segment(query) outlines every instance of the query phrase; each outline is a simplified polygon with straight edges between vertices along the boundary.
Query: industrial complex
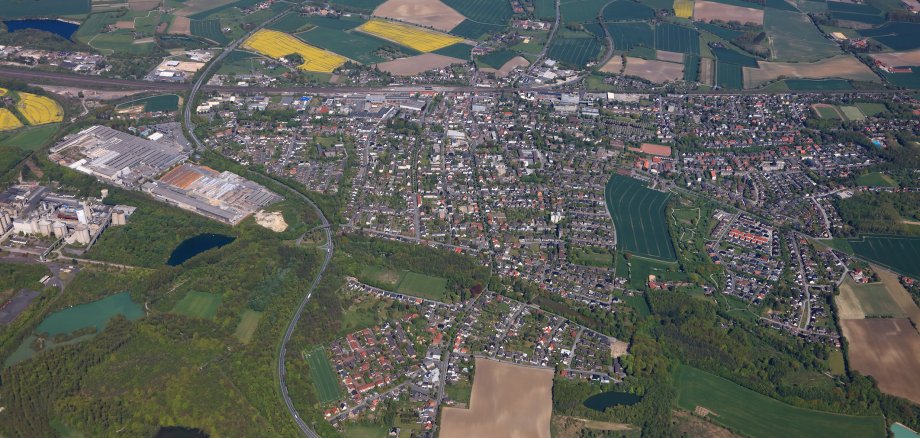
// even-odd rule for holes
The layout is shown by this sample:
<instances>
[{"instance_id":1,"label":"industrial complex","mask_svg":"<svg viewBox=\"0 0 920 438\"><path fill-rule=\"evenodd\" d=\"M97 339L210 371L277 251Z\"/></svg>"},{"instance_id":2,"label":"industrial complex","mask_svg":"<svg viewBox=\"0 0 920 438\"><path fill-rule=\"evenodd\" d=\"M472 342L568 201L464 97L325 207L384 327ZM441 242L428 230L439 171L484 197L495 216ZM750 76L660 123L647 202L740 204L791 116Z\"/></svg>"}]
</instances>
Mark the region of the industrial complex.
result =
<instances>
[{"instance_id":1,"label":"industrial complex","mask_svg":"<svg viewBox=\"0 0 920 438\"><path fill-rule=\"evenodd\" d=\"M228 171L220 172L205 166L201 166L185 163L173 169L164 175L157 181L145 184L142 189L159 200L222 222L235 225L259 209L273 203L280 201L281 197L262 186Z\"/></svg>"},{"instance_id":2,"label":"industrial complex","mask_svg":"<svg viewBox=\"0 0 920 438\"><path fill-rule=\"evenodd\" d=\"M152 180L157 175L188 158L188 152L179 144L172 142L159 142L135 136L104 126L96 125L64 138L63 142L52 148L49 155L52 160L62 165L93 176L104 182L129 189L136 189L146 180Z\"/></svg>"},{"instance_id":3,"label":"industrial complex","mask_svg":"<svg viewBox=\"0 0 920 438\"><path fill-rule=\"evenodd\" d=\"M135 207L121 205L111 206L93 198L80 199L73 196L55 193L43 186L32 184L13 185L0 194L0 230L5 234L10 231L9 245L18 247L31 246L33 240L53 242L51 246L39 245L45 252L63 243L90 246L109 225L125 225L129 216L134 212Z\"/></svg>"},{"instance_id":4,"label":"industrial complex","mask_svg":"<svg viewBox=\"0 0 920 438\"><path fill-rule=\"evenodd\" d=\"M135 190L143 190L159 200L202 215L224 223L235 225L262 207L279 201L283 198L260 185L230 172L220 172L207 167L184 163L188 156L187 148L156 133L144 138L132 135L103 126L94 126L67 137L61 143L51 149L49 157L57 163L94 176L101 181L117 186Z\"/></svg>"}]
</instances>

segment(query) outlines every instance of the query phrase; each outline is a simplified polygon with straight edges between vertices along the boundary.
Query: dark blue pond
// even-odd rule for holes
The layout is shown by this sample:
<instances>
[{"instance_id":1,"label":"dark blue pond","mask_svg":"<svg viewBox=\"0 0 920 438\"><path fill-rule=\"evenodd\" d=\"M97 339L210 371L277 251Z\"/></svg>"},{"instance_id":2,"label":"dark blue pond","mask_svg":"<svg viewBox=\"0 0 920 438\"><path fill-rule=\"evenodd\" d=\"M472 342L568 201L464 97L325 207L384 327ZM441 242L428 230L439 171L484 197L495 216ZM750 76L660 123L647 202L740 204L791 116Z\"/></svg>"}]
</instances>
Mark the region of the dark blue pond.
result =
<instances>
[{"instance_id":1,"label":"dark blue pond","mask_svg":"<svg viewBox=\"0 0 920 438\"><path fill-rule=\"evenodd\" d=\"M13 32L19 30L30 29L34 29L53 33L66 39L71 39L72 35L77 31L79 25L60 20L44 19L26 19L22 20L10 20L4 22L9 32Z\"/></svg>"},{"instance_id":2,"label":"dark blue pond","mask_svg":"<svg viewBox=\"0 0 920 438\"><path fill-rule=\"evenodd\" d=\"M637 395L624 392L618 392L613 391L599 394L590 397L583 402L584 406L594 410L602 412L609 407L619 405L631 406L641 401L641 397Z\"/></svg>"},{"instance_id":3,"label":"dark blue pond","mask_svg":"<svg viewBox=\"0 0 920 438\"><path fill-rule=\"evenodd\" d=\"M221 247L232 242L235 238L231 236L207 233L198 235L187 239L178 245L171 254L166 264L172 266L176 266L197 255L208 250Z\"/></svg>"}]
</instances>

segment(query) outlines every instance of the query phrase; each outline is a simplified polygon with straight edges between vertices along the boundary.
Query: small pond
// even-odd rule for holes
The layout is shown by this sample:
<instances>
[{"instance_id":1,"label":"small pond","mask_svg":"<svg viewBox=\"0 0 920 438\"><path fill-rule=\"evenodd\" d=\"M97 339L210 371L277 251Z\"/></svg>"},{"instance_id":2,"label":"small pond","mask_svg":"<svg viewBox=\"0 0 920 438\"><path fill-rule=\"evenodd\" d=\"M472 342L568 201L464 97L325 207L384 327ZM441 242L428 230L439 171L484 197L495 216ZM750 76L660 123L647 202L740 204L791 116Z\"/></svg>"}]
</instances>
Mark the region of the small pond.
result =
<instances>
[{"instance_id":1,"label":"small pond","mask_svg":"<svg viewBox=\"0 0 920 438\"><path fill-rule=\"evenodd\" d=\"M619 405L631 406L641 401L641 397L634 394L623 392L610 391L610 392L601 393L590 397L583 402L584 406L594 410L602 412L609 407Z\"/></svg>"},{"instance_id":2,"label":"small pond","mask_svg":"<svg viewBox=\"0 0 920 438\"><path fill-rule=\"evenodd\" d=\"M180 426L165 426L159 428L154 438L208 438L209 436L204 432L198 429L182 427Z\"/></svg>"},{"instance_id":3,"label":"small pond","mask_svg":"<svg viewBox=\"0 0 920 438\"><path fill-rule=\"evenodd\" d=\"M168 266L176 266L201 253L211 249L218 248L230 243L235 239L234 237L220 234L207 233L194 236L187 239L178 245L171 254L167 262Z\"/></svg>"}]
</instances>

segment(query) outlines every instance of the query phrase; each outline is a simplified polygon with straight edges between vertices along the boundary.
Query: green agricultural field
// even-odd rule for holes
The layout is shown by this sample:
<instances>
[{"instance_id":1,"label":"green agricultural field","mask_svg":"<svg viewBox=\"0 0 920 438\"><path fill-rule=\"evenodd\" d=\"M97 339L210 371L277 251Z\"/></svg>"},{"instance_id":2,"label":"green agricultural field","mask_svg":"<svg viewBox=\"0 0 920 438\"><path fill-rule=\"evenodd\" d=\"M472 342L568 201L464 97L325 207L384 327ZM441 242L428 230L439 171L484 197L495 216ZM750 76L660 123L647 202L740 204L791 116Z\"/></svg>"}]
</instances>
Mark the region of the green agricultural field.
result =
<instances>
[{"instance_id":1,"label":"green agricultural field","mask_svg":"<svg viewBox=\"0 0 920 438\"><path fill-rule=\"evenodd\" d=\"M805 14L775 9L767 7L764 18L764 29L769 37L773 54L773 60L794 62L803 61L814 61L836 55L841 52L839 47L833 42L824 36Z\"/></svg>"},{"instance_id":2,"label":"green agricultural field","mask_svg":"<svg viewBox=\"0 0 920 438\"><path fill-rule=\"evenodd\" d=\"M445 300L447 296L447 280L443 278L411 272L405 272L396 288L396 292L412 296L436 300Z\"/></svg>"},{"instance_id":3,"label":"green agricultural field","mask_svg":"<svg viewBox=\"0 0 920 438\"><path fill-rule=\"evenodd\" d=\"M665 209L669 195L647 188L643 182L614 173L606 183L605 194L606 206L611 215L616 230L617 250L664 260L673 260L677 257L669 234Z\"/></svg>"},{"instance_id":4,"label":"green agricultural field","mask_svg":"<svg viewBox=\"0 0 920 438\"><path fill-rule=\"evenodd\" d=\"M319 401L324 404L330 403L341 399L341 390L338 381L327 356L323 348L320 347L309 353L304 354L305 359L308 363L313 383L316 390Z\"/></svg>"},{"instance_id":5,"label":"green agricultural field","mask_svg":"<svg viewBox=\"0 0 920 438\"><path fill-rule=\"evenodd\" d=\"M177 111L179 106L179 96L174 94L166 94L164 95L152 96L134 100L120 104L115 109L120 109L138 105L144 105L144 112L169 111Z\"/></svg>"},{"instance_id":6,"label":"green agricultural field","mask_svg":"<svg viewBox=\"0 0 920 438\"><path fill-rule=\"evenodd\" d=\"M90 0L3 0L0 14L5 18L30 17L53 15L61 16L86 14L90 12L91 8Z\"/></svg>"},{"instance_id":7,"label":"green agricultural field","mask_svg":"<svg viewBox=\"0 0 920 438\"><path fill-rule=\"evenodd\" d=\"M506 63L518 55L518 53L512 50L499 50L478 58L477 61L485 66L497 69L501 68Z\"/></svg>"},{"instance_id":8,"label":"green agricultural field","mask_svg":"<svg viewBox=\"0 0 920 438\"><path fill-rule=\"evenodd\" d=\"M630 22L628 23L608 23L606 26L614 42L614 47L618 50L627 51L637 46L654 47L655 43L654 33L651 27L645 22Z\"/></svg>"},{"instance_id":9,"label":"green agricultural field","mask_svg":"<svg viewBox=\"0 0 920 438\"><path fill-rule=\"evenodd\" d=\"M190 20L190 30L192 35L202 37L213 41L222 44L228 41L227 37L222 33L220 21L219 19L211 19L207 20Z\"/></svg>"},{"instance_id":10,"label":"green agricultural field","mask_svg":"<svg viewBox=\"0 0 920 438\"><path fill-rule=\"evenodd\" d=\"M885 104L879 103L873 103L861 102L854 105L859 108L862 113L869 117L876 116L883 113L887 112L887 108Z\"/></svg>"},{"instance_id":11,"label":"green agricultural field","mask_svg":"<svg viewBox=\"0 0 920 438\"><path fill-rule=\"evenodd\" d=\"M856 181L858 185L862 186L877 187L897 187L898 185L891 177L883 173L877 172L870 173L859 176Z\"/></svg>"},{"instance_id":12,"label":"green agricultural field","mask_svg":"<svg viewBox=\"0 0 920 438\"><path fill-rule=\"evenodd\" d=\"M60 127L59 123L22 128L12 131L0 133L0 147L12 147L28 151L36 150L48 143Z\"/></svg>"},{"instance_id":13,"label":"green agricultural field","mask_svg":"<svg viewBox=\"0 0 920 438\"><path fill-rule=\"evenodd\" d=\"M694 29L669 23L662 23L657 26L655 33L655 48L661 50L698 55L700 54L700 39L699 32Z\"/></svg>"},{"instance_id":14,"label":"green agricultural field","mask_svg":"<svg viewBox=\"0 0 920 438\"><path fill-rule=\"evenodd\" d=\"M703 22L694 23L698 29L706 31L711 33L715 35L728 41L732 40L743 34L743 32L738 30L730 29L725 27L719 26L715 24Z\"/></svg>"},{"instance_id":15,"label":"green agricultural field","mask_svg":"<svg viewBox=\"0 0 920 438\"><path fill-rule=\"evenodd\" d=\"M323 27L317 27L311 30L296 35L301 39L309 43L365 64L377 63L386 60L377 53L388 46L392 52L398 51L412 55L417 53L406 47L398 47L394 44L357 31L348 31L340 29Z\"/></svg>"},{"instance_id":16,"label":"green agricultural field","mask_svg":"<svg viewBox=\"0 0 920 438\"><path fill-rule=\"evenodd\" d=\"M131 31L123 30L119 30L108 33L98 34L86 43L94 48L103 52L112 53L125 53L137 55L143 55L151 52L155 46L154 41L135 40Z\"/></svg>"},{"instance_id":17,"label":"green agricultural field","mask_svg":"<svg viewBox=\"0 0 920 438\"><path fill-rule=\"evenodd\" d=\"M307 18L295 13L291 13L272 23L267 26L270 29L288 33L295 33L307 29L313 25L307 21Z\"/></svg>"},{"instance_id":18,"label":"green agricultural field","mask_svg":"<svg viewBox=\"0 0 920 438\"><path fill-rule=\"evenodd\" d=\"M622 21L645 20L653 18L655 15L654 9L631 0L615 0L603 9L603 18L604 22Z\"/></svg>"},{"instance_id":19,"label":"green agricultural field","mask_svg":"<svg viewBox=\"0 0 920 438\"><path fill-rule=\"evenodd\" d=\"M473 47L467 44L462 43L458 43L441 49L439 49L434 52L441 55L448 56L464 60L469 60L471 56L471 52Z\"/></svg>"},{"instance_id":20,"label":"green agricultural field","mask_svg":"<svg viewBox=\"0 0 920 438\"><path fill-rule=\"evenodd\" d=\"M249 309L245 309L242 314L239 322L234 332L234 336L242 343L247 344L250 342L258 326L263 313Z\"/></svg>"},{"instance_id":21,"label":"green agricultural field","mask_svg":"<svg viewBox=\"0 0 920 438\"><path fill-rule=\"evenodd\" d=\"M581 67L598 56L601 46L595 38L560 38L558 37L553 40L552 44L547 53L548 57L559 61L563 63Z\"/></svg>"},{"instance_id":22,"label":"green agricultural field","mask_svg":"<svg viewBox=\"0 0 920 438\"><path fill-rule=\"evenodd\" d=\"M742 66L735 64L720 62L716 62L715 83L722 88L733 89L741 89L743 86L743 70Z\"/></svg>"},{"instance_id":23,"label":"green agricultural field","mask_svg":"<svg viewBox=\"0 0 920 438\"><path fill-rule=\"evenodd\" d=\"M699 80L699 72L701 60L699 56L693 55L684 55L684 80L690 82L694 82Z\"/></svg>"},{"instance_id":24,"label":"green agricultural field","mask_svg":"<svg viewBox=\"0 0 920 438\"><path fill-rule=\"evenodd\" d=\"M920 237L908 237L884 235L870 235L855 239L847 239L855 254L902 274L916 278L920 278L920 257L916 257L920 252Z\"/></svg>"},{"instance_id":25,"label":"green agricultural field","mask_svg":"<svg viewBox=\"0 0 920 438\"><path fill-rule=\"evenodd\" d=\"M554 0L534 0L534 14L537 19L542 20L550 20L554 19L555 15L555 4Z\"/></svg>"},{"instance_id":26,"label":"green agricultural field","mask_svg":"<svg viewBox=\"0 0 920 438\"><path fill-rule=\"evenodd\" d=\"M849 90L853 89L852 85L847 80L839 79L822 79L818 80L812 79L787 79L781 82L785 84L788 90L795 91L820 91L843 90Z\"/></svg>"},{"instance_id":27,"label":"green agricultural field","mask_svg":"<svg viewBox=\"0 0 920 438\"><path fill-rule=\"evenodd\" d=\"M677 403L680 408L692 412L699 406L709 410L708 419L747 436L784 438L792 436L885 436L885 423L882 417L861 417L830 413L794 407L745 388L730 381L706 372L684 365L678 369L676 378L678 395Z\"/></svg>"},{"instance_id":28,"label":"green agricultural field","mask_svg":"<svg viewBox=\"0 0 920 438\"><path fill-rule=\"evenodd\" d=\"M571 22L582 23L596 21L601 10L610 0L560 0L560 11L562 15L562 23L573 23Z\"/></svg>"},{"instance_id":29,"label":"green agricultural field","mask_svg":"<svg viewBox=\"0 0 920 438\"><path fill-rule=\"evenodd\" d=\"M212 319L216 316L217 310L221 303L221 295L204 292L190 291L176 305L171 312L191 317Z\"/></svg>"},{"instance_id":30,"label":"green agricultural field","mask_svg":"<svg viewBox=\"0 0 920 438\"><path fill-rule=\"evenodd\" d=\"M885 317L902 318L907 316L899 305L891 295L883 283L858 284L848 277L844 284L852 290L854 297L859 301L859 306L863 311L867 318L878 317Z\"/></svg>"},{"instance_id":31,"label":"green agricultural field","mask_svg":"<svg viewBox=\"0 0 920 438\"><path fill-rule=\"evenodd\" d=\"M482 23L505 26L510 18L513 16L513 11L509 2L504 1L484 0L444 0L443 2L470 20L475 22Z\"/></svg>"},{"instance_id":32,"label":"green agricultural field","mask_svg":"<svg viewBox=\"0 0 920 438\"><path fill-rule=\"evenodd\" d=\"M838 350L834 350L830 352L828 360L828 367L832 375L843 375L845 372L845 364L843 355L842 351Z\"/></svg>"},{"instance_id":33,"label":"green agricultural field","mask_svg":"<svg viewBox=\"0 0 920 438\"><path fill-rule=\"evenodd\" d=\"M451 30L450 33L461 37L476 40L492 32L498 32L504 29L506 26L502 24L481 23L468 19L466 19Z\"/></svg>"},{"instance_id":34,"label":"green agricultural field","mask_svg":"<svg viewBox=\"0 0 920 438\"><path fill-rule=\"evenodd\" d=\"M920 48L920 23L898 22L888 22L877 28L865 29L857 30L860 35L866 37L871 37L881 43L895 51L905 51Z\"/></svg>"}]
</instances>

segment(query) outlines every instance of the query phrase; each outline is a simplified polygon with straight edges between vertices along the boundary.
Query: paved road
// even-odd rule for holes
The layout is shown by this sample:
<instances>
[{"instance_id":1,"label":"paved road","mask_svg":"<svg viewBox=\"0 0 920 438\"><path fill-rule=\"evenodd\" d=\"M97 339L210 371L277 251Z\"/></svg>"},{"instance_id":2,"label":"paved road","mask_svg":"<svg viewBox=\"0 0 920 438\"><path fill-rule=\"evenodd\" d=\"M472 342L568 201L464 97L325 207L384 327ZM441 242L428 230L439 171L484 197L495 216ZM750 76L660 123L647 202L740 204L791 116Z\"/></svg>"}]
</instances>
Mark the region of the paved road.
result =
<instances>
[{"instance_id":1,"label":"paved road","mask_svg":"<svg viewBox=\"0 0 920 438\"><path fill-rule=\"evenodd\" d=\"M552 42L559 27L561 19L560 8L560 4L561 0L555 0L555 18L553 26L545 44L543 48L539 54L537 58L528 68L528 72L530 72L542 61L546 54Z\"/></svg>"},{"instance_id":2,"label":"paved road","mask_svg":"<svg viewBox=\"0 0 920 438\"><path fill-rule=\"evenodd\" d=\"M333 254L334 248L329 222L321 210L313 201L284 182L278 181L287 188L290 193L303 199L316 213L321 220L327 243L322 248L325 252L325 257L321 267L295 312L286 330L278 352L278 366L279 384L283 399L287 409L304 435L311 438L319 438L318 434L308 425L302 419L294 406L287 389L286 380L286 348L301 316L304 308L321 280L324 273L328 266ZM224 57L238 46L250 35L285 15L285 11L258 26L244 36L228 45L224 51L210 62L192 86L186 102L183 120L183 126L197 148L203 150L204 146L195 133L191 118L191 108L194 104L197 93L201 90L212 69L221 62ZM297 240L302 241L303 235Z\"/></svg>"}]
</instances>

